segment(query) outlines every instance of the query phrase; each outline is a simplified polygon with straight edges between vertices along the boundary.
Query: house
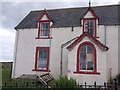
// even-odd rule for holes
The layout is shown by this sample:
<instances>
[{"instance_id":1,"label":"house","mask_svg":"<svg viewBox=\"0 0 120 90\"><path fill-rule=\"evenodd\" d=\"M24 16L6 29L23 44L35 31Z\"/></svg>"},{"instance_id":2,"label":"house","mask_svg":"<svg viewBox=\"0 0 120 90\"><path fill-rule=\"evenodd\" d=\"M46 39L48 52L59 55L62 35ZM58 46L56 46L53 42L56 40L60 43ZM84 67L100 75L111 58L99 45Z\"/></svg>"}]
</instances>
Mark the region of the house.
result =
<instances>
[{"instance_id":1,"label":"house","mask_svg":"<svg viewBox=\"0 0 120 90\"><path fill-rule=\"evenodd\" d=\"M88 84L92 84L96 81L97 84L102 84L105 82L109 82L110 78L113 78L120 73L120 39L119 41L120 35L120 29L119 31L120 23L120 19L119 15L120 9L120 5L108 5L104 6L100 6L90 7L92 6L86 7L74 8L56 9L32 11L15 27L16 33L15 50L14 57L12 74L12 78L16 78L22 75L23 74L30 74L41 75L49 72L51 74L57 79L60 75L71 77L76 79L76 81L80 84L87 82Z\"/></svg>"}]
</instances>

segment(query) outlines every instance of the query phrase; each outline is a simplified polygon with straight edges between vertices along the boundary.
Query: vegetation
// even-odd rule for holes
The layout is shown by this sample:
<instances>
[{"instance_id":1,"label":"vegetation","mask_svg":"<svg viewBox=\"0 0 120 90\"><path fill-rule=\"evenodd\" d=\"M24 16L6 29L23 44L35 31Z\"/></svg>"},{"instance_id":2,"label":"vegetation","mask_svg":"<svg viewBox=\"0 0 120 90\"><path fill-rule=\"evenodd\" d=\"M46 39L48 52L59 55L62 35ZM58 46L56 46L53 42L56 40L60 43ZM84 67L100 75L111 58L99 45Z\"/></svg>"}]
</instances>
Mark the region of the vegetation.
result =
<instances>
[{"instance_id":1,"label":"vegetation","mask_svg":"<svg viewBox=\"0 0 120 90\"><path fill-rule=\"evenodd\" d=\"M116 77L116 79L118 83L119 86L120 84L120 75L119 73Z\"/></svg>"},{"instance_id":2,"label":"vegetation","mask_svg":"<svg viewBox=\"0 0 120 90\"><path fill-rule=\"evenodd\" d=\"M10 81L11 77L11 70L9 69L2 69L2 85L6 82Z\"/></svg>"},{"instance_id":3,"label":"vegetation","mask_svg":"<svg viewBox=\"0 0 120 90\"><path fill-rule=\"evenodd\" d=\"M72 78L68 79L68 77L66 76L62 76L60 77L59 78L59 79L55 81L55 87L58 88L75 88L76 86L76 80Z\"/></svg>"}]
</instances>

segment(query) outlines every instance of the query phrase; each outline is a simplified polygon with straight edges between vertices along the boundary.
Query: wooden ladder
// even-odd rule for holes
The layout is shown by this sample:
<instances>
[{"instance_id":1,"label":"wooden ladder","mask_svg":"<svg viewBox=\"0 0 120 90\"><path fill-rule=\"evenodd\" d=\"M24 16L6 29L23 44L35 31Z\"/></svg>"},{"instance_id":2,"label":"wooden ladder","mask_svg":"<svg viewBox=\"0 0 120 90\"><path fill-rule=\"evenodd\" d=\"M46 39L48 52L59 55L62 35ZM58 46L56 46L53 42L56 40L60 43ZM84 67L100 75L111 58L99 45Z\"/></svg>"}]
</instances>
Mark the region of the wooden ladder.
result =
<instances>
[{"instance_id":1,"label":"wooden ladder","mask_svg":"<svg viewBox=\"0 0 120 90\"><path fill-rule=\"evenodd\" d=\"M42 84L42 85L47 86L48 86L48 82L52 81L53 79L54 81L54 77L49 73L45 73L47 74L39 75L37 76L39 80Z\"/></svg>"}]
</instances>

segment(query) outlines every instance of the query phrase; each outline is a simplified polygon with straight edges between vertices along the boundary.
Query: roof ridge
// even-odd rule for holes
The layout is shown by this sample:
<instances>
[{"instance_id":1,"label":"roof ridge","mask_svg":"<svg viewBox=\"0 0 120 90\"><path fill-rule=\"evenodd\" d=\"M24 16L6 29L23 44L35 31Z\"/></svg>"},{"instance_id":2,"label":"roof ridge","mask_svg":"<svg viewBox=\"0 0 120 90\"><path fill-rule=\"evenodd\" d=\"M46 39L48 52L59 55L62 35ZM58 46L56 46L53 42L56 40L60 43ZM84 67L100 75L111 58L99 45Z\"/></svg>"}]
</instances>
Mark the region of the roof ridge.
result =
<instances>
[{"instance_id":1,"label":"roof ridge","mask_svg":"<svg viewBox=\"0 0 120 90\"><path fill-rule=\"evenodd\" d=\"M70 7L68 8L66 7L64 8L65 7L61 8L53 9L55 8L51 9L48 9L46 8L47 11L51 11L62 10L67 10L71 9L69 10L74 9L85 9L89 7L87 6L85 7ZM118 6L120 5L118 4L113 4L109 5L101 5L95 6L91 6L91 8L96 8L105 7ZM34 12L44 11L44 9L40 9L42 10L30 10Z\"/></svg>"}]
</instances>

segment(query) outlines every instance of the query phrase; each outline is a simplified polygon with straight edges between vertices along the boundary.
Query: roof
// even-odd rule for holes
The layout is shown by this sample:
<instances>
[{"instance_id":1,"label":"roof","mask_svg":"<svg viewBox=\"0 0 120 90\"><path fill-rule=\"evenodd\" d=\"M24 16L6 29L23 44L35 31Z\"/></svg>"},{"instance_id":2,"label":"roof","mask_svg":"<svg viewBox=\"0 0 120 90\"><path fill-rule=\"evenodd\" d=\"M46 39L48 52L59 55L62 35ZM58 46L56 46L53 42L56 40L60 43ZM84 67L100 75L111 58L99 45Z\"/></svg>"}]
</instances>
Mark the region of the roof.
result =
<instances>
[{"instance_id":1,"label":"roof","mask_svg":"<svg viewBox=\"0 0 120 90\"><path fill-rule=\"evenodd\" d=\"M73 8L59 9L47 10L49 16L51 20L52 22L53 20L53 23L52 28L61 27L77 27L81 25L81 22L80 21L87 11L88 9L88 7L82 7L78 8ZM100 6L92 7L92 10L93 8L95 14L98 16L99 20L99 22L97 23L104 25L116 25L120 24L120 21L118 21L118 18L120 19L120 17L118 17L118 12L119 10L120 12L120 9L117 8L120 7L120 5L109 5L107 6ZM37 28L37 21L42 14L44 10L40 10L36 11L31 11L18 25L14 28L17 29L33 28Z\"/></svg>"},{"instance_id":2,"label":"roof","mask_svg":"<svg viewBox=\"0 0 120 90\"><path fill-rule=\"evenodd\" d=\"M91 42L92 41L97 45L98 45L101 50L106 51L109 49L106 45L103 44L98 40L88 33L86 32L85 32L75 40L72 44L67 47L68 50L72 50L83 38L87 36L89 39L90 37Z\"/></svg>"}]
</instances>

